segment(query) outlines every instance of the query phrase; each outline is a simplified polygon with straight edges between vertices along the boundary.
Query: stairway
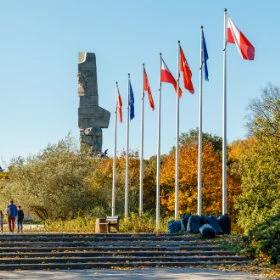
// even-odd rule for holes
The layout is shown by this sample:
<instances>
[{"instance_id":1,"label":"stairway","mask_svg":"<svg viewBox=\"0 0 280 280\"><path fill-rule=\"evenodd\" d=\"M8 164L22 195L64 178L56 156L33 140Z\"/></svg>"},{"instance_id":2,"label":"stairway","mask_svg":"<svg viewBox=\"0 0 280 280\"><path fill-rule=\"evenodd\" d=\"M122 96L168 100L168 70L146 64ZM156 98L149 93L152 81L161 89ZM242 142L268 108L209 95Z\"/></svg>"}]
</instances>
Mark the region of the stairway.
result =
<instances>
[{"instance_id":1,"label":"stairway","mask_svg":"<svg viewBox=\"0 0 280 280\"><path fill-rule=\"evenodd\" d=\"M160 266L164 267L209 265L234 264L244 264L249 261L244 257L238 256L232 252L224 250L218 245L218 239L212 240L203 240L198 236L194 235L144 234L25 234L23 235L11 234L0 235L0 270L31 269L77 269L100 268L127 267L151 267Z\"/></svg>"}]
</instances>

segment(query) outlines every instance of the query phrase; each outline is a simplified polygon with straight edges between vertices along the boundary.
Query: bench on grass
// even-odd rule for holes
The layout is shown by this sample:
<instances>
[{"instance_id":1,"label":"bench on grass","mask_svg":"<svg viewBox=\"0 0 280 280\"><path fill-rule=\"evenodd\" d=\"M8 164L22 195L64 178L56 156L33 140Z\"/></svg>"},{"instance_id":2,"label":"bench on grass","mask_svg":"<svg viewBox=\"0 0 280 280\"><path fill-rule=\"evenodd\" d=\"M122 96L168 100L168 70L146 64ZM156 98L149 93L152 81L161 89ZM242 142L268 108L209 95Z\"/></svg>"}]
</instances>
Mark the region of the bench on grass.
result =
<instances>
[{"instance_id":1,"label":"bench on grass","mask_svg":"<svg viewBox=\"0 0 280 280\"><path fill-rule=\"evenodd\" d=\"M119 216L108 216L105 218L100 218L96 219L95 228L95 233L105 233L118 232L119 230Z\"/></svg>"}]
</instances>

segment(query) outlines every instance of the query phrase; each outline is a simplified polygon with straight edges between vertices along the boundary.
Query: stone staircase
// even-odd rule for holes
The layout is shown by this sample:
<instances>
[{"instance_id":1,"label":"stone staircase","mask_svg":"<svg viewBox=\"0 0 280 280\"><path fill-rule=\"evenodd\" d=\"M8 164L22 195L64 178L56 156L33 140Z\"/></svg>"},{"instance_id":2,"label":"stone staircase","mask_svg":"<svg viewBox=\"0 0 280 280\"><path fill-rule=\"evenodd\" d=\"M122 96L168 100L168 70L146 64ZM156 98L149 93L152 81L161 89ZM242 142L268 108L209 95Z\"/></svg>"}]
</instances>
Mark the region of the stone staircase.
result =
<instances>
[{"instance_id":1,"label":"stone staircase","mask_svg":"<svg viewBox=\"0 0 280 280\"><path fill-rule=\"evenodd\" d=\"M160 266L164 267L187 266L234 264L246 264L248 261L245 257L237 256L233 252L227 251L221 248L218 243L218 239L212 240L203 240L198 236L194 235L142 234L25 234L23 235L11 234L0 235L0 270L31 269L77 269L100 268L127 267L151 267Z\"/></svg>"}]
</instances>

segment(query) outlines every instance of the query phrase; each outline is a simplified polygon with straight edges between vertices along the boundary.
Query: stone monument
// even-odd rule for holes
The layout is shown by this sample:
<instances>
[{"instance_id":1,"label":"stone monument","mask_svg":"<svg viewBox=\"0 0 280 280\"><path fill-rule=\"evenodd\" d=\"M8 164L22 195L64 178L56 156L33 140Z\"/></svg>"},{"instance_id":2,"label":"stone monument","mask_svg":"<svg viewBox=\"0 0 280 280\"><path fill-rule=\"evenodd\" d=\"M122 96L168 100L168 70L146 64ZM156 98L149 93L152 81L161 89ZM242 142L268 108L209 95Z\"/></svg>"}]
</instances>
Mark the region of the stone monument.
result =
<instances>
[{"instance_id":1,"label":"stone monument","mask_svg":"<svg viewBox=\"0 0 280 280\"><path fill-rule=\"evenodd\" d=\"M102 154L102 128L108 128L109 123L110 119L110 112L100 107L99 108L98 95L97 79L96 62L96 58L94 53L84 52L79 52L78 63L78 94L80 98L79 106L78 111L78 123L80 130L80 141L81 145L86 144L90 146L94 155Z\"/></svg>"}]
</instances>

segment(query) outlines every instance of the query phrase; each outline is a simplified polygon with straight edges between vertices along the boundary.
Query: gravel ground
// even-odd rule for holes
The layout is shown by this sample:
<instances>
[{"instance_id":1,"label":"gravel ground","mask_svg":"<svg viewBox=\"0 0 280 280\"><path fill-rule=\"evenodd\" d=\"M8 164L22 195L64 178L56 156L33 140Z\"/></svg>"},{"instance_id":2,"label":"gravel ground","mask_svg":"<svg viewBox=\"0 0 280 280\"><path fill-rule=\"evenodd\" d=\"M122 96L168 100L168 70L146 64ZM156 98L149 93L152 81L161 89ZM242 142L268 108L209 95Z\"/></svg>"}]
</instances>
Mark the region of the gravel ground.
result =
<instances>
[{"instance_id":1,"label":"gravel ground","mask_svg":"<svg viewBox=\"0 0 280 280\"><path fill-rule=\"evenodd\" d=\"M113 279L130 280L130 279L137 280L144 279L161 280L173 279L177 280L185 279L198 280L202 279L211 280L224 280L228 279L233 280L240 280L265 279L255 275L242 272L230 271L221 271L213 269L185 268L148 268L146 269L118 270L109 270L111 269L99 270L94 269L88 270L78 270L56 271L0 271L0 279L8 280L9 279L20 280L24 279L33 280L42 280L46 279L59 280L76 280L83 279L81 280L104 279L109 280Z\"/></svg>"}]
</instances>

